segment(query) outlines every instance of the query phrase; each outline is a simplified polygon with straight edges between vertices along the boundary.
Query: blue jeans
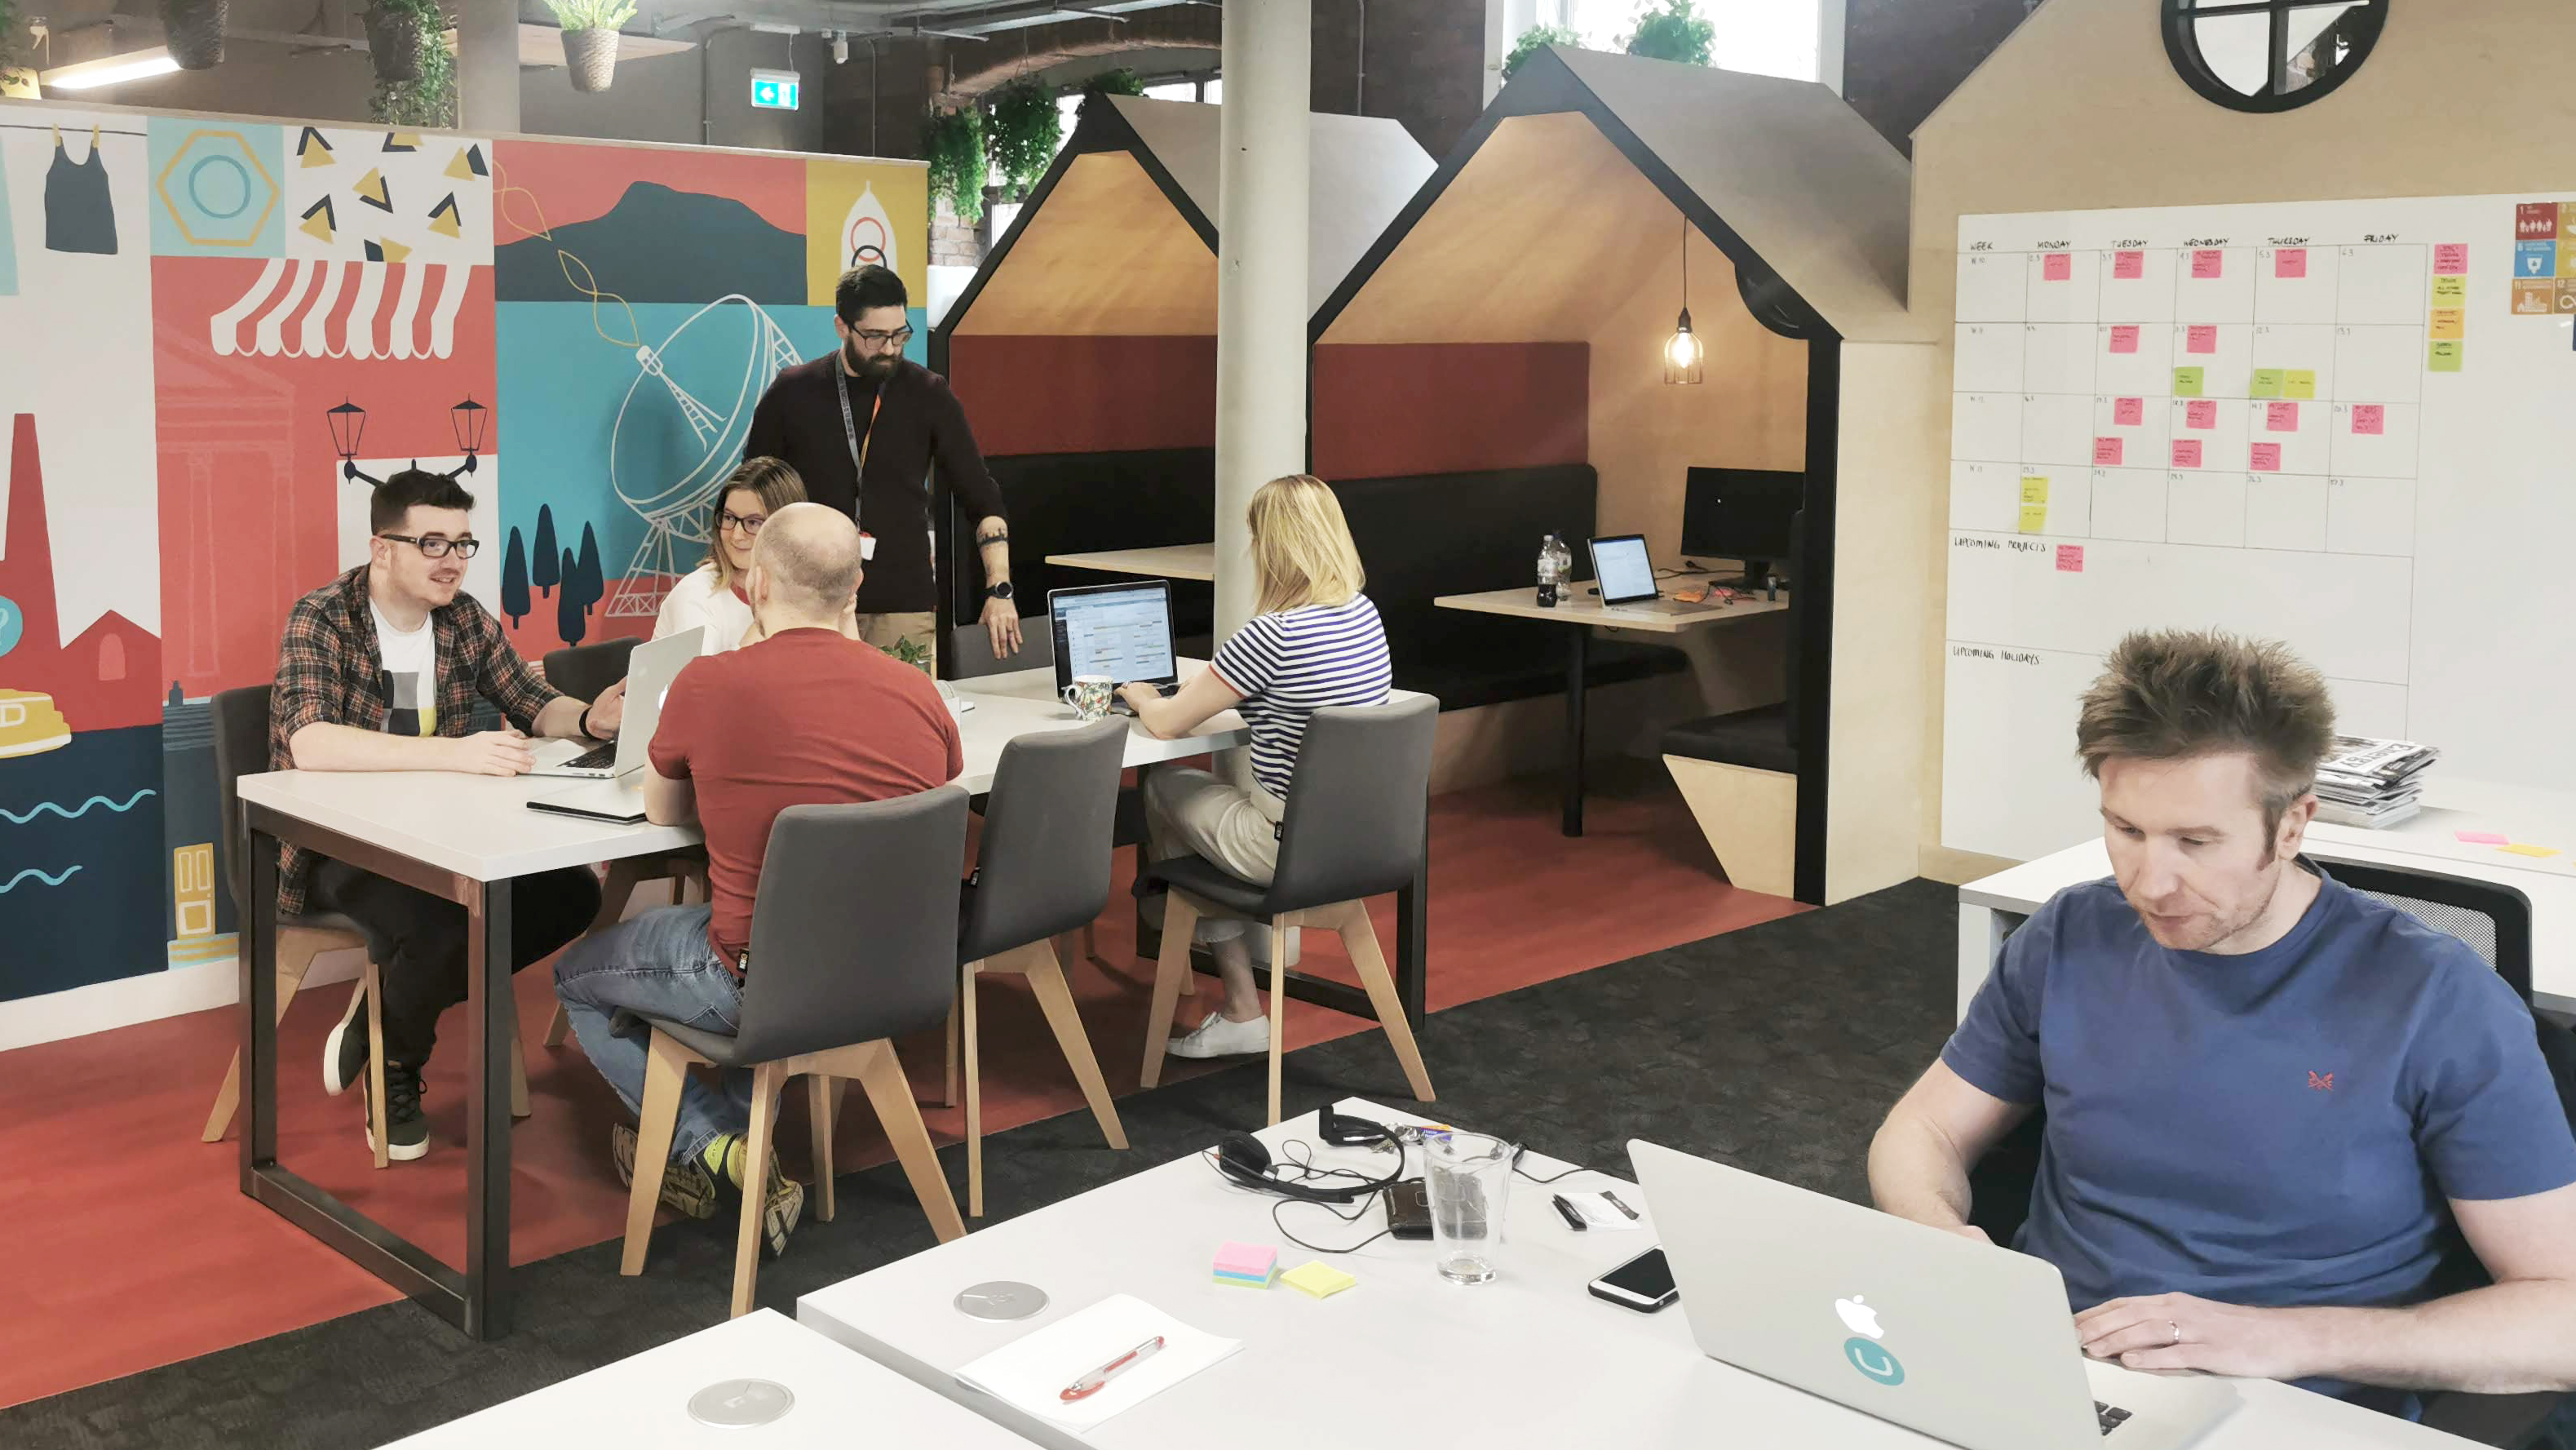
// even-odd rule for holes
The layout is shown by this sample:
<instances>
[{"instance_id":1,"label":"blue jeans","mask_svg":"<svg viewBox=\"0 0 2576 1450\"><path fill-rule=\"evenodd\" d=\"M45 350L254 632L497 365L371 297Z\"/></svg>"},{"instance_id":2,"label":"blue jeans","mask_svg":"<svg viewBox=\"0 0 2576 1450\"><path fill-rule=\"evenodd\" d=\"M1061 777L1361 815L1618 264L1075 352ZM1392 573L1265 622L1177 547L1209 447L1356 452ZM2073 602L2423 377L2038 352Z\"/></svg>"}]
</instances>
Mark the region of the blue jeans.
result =
<instances>
[{"instance_id":1,"label":"blue jeans","mask_svg":"<svg viewBox=\"0 0 2576 1450\"><path fill-rule=\"evenodd\" d=\"M583 1049L632 1114L640 1112L649 1055L650 1029L638 1023L622 1034L612 1028L612 1015L620 1009L677 1022L704 1031L729 1035L738 1031L742 987L708 940L709 907L703 904L661 908L577 940L558 957L555 968L557 992ZM685 1076L671 1155L674 1163L696 1158L720 1135L748 1132L754 1076L748 1070L722 1070L720 1090L709 1087L699 1073Z\"/></svg>"}]
</instances>

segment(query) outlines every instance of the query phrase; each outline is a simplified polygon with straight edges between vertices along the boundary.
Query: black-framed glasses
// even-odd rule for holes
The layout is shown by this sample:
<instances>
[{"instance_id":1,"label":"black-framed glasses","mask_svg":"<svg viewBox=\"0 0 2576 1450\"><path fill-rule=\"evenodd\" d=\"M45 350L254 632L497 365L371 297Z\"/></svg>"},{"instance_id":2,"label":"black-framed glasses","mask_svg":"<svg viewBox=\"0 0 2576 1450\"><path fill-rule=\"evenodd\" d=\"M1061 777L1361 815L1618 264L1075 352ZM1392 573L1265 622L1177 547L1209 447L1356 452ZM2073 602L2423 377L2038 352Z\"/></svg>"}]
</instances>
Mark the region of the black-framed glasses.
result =
<instances>
[{"instance_id":1,"label":"black-framed glasses","mask_svg":"<svg viewBox=\"0 0 2576 1450\"><path fill-rule=\"evenodd\" d=\"M386 533L374 536L393 542L408 543L418 549L424 557L432 559L442 558L453 552L458 557L471 560L480 549L480 541L469 536L452 540L440 535L410 536Z\"/></svg>"},{"instance_id":2,"label":"black-framed glasses","mask_svg":"<svg viewBox=\"0 0 2576 1450\"><path fill-rule=\"evenodd\" d=\"M737 530L748 538L756 538L767 521L767 515L742 516L729 511L721 511L718 516L717 522L719 530Z\"/></svg>"},{"instance_id":3,"label":"black-framed glasses","mask_svg":"<svg viewBox=\"0 0 2576 1450\"><path fill-rule=\"evenodd\" d=\"M908 326L891 332L853 329L851 335L867 350L883 350L890 344L898 349L908 344L915 334L915 330Z\"/></svg>"}]
</instances>

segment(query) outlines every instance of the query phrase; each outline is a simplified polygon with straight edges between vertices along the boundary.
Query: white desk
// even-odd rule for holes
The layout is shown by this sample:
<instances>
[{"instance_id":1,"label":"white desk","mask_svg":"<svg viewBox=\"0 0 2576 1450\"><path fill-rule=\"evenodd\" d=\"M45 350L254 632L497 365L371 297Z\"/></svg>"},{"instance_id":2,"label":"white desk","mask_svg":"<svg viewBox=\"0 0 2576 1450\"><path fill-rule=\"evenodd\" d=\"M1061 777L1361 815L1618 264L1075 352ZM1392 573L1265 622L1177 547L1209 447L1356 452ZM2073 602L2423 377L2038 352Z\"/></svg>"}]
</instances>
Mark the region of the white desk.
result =
<instances>
[{"instance_id":1,"label":"white desk","mask_svg":"<svg viewBox=\"0 0 2576 1450\"><path fill-rule=\"evenodd\" d=\"M2321 824L2309 828L2306 851L2331 868L2335 860L2451 874L2506 885L2524 892L2532 907L2534 996L2539 1007L2576 1014L2576 799L2464 781L2436 781L2427 787L2427 809L2396 828L2372 830ZM2005 937L2060 889L2111 875L2106 849L2099 837L1960 887L1957 1005L1961 1017L1990 970ZM2457 840L2459 831L2499 833L2519 842L2558 849L2557 857L2532 858Z\"/></svg>"},{"instance_id":2,"label":"white desk","mask_svg":"<svg viewBox=\"0 0 2576 1450\"><path fill-rule=\"evenodd\" d=\"M1026 1441L770 1310L762 1309L397 1442L392 1450L484 1450L497 1446L614 1446L691 1450L744 1446L760 1450L841 1450L861 1444L930 1447L946 1450L1026 1450ZM747 1377L787 1387L794 1401L779 1419L754 1427L721 1427L698 1421L687 1409L692 1395L712 1384Z\"/></svg>"},{"instance_id":3,"label":"white desk","mask_svg":"<svg viewBox=\"0 0 2576 1450\"><path fill-rule=\"evenodd\" d=\"M1111 573L1212 583L1215 573L1215 545L1211 542L1145 548L1048 555L1045 562L1063 567Z\"/></svg>"},{"instance_id":4,"label":"white desk","mask_svg":"<svg viewBox=\"0 0 2576 1450\"><path fill-rule=\"evenodd\" d=\"M1563 587L1558 606L1538 605L1535 586L1434 598L1435 607L1580 627L1568 630L1567 722L1563 766L1562 834L1571 838L1583 835L1586 676L1592 628L1599 627L1673 635L1787 612L1788 596L1773 600L1758 592L1738 596L1734 603L1676 611L1640 606L1609 606L1584 590L1598 586L1577 583ZM1660 583L1687 583L1702 576L1683 576Z\"/></svg>"},{"instance_id":5,"label":"white desk","mask_svg":"<svg viewBox=\"0 0 2576 1450\"><path fill-rule=\"evenodd\" d=\"M1357 1287L1320 1302L1280 1285L1262 1292L1212 1284L1209 1259L1224 1239L1279 1246L1283 1269L1319 1256L1283 1241L1271 1221L1271 1198L1230 1187L1196 1154L802 1297L799 1320L935 1391L1055 1450L1315 1450L1315 1446L1624 1447L1784 1446L1882 1450L1940 1443L1705 1358L1679 1309L1646 1316L1590 1298L1587 1280L1654 1243L1651 1208L1631 1184L1588 1172L1549 1189L1515 1176L1498 1280L1473 1289L1445 1284L1432 1270L1430 1243L1386 1240L1330 1261L1360 1279ZM1116 1291L1133 1294L1200 1329L1246 1341L1242 1352L1079 1438L958 1385L952 1372L991 1350ZM2344 1450L2348 1447L2457 1447L2468 1443L2277 1383L2245 1382L2245 1404L2197 1450ZM1648 1213L1645 1231L1574 1234L1548 1208L1549 1192L1607 1186ZM1040 1316L1013 1324L973 1320L950 1305L958 1289L993 1278L1032 1282L1051 1296ZM1382 1225L1377 1211L1346 1227L1315 1207L1289 1206L1284 1219L1312 1243L1351 1243ZM1274 1147L1296 1138L1318 1146L1317 1159L1383 1174L1385 1155L1321 1147L1311 1114L1259 1134ZM1385 1123L1420 1119L1356 1099L1339 1107ZM1532 1151L1522 1166L1542 1178L1568 1167Z\"/></svg>"}]
</instances>

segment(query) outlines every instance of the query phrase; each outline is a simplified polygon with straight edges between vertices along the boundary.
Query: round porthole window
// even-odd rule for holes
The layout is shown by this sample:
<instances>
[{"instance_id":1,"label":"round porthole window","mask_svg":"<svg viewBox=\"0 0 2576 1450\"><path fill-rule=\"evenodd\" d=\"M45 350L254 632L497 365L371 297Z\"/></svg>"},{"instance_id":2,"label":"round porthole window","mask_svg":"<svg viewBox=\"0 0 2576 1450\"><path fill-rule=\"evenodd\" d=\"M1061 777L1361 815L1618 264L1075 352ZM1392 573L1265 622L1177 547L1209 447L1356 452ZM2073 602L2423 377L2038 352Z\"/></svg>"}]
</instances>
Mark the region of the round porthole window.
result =
<instances>
[{"instance_id":1,"label":"round porthole window","mask_svg":"<svg viewBox=\"0 0 2576 1450\"><path fill-rule=\"evenodd\" d=\"M2166 49L2179 75L2204 98L2235 110L2263 113L2283 111L2313 102L2332 92L2363 64L2381 33L2390 0L2162 0Z\"/></svg>"}]
</instances>

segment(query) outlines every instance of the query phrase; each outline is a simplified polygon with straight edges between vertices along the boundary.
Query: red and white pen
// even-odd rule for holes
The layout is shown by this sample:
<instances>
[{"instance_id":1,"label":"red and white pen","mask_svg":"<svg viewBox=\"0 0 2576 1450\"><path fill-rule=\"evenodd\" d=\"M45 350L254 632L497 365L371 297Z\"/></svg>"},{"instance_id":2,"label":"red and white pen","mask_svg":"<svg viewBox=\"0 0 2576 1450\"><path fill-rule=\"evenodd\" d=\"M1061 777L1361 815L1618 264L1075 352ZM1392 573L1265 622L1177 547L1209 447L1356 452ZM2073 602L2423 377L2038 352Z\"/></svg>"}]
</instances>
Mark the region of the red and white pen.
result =
<instances>
[{"instance_id":1,"label":"red and white pen","mask_svg":"<svg viewBox=\"0 0 2576 1450\"><path fill-rule=\"evenodd\" d=\"M1106 1364L1081 1376L1061 1392L1061 1401L1069 1403L1079 1401L1097 1393L1117 1376L1161 1350L1165 1342L1163 1336L1156 1336Z\"/></svg>"}]
</instances>

